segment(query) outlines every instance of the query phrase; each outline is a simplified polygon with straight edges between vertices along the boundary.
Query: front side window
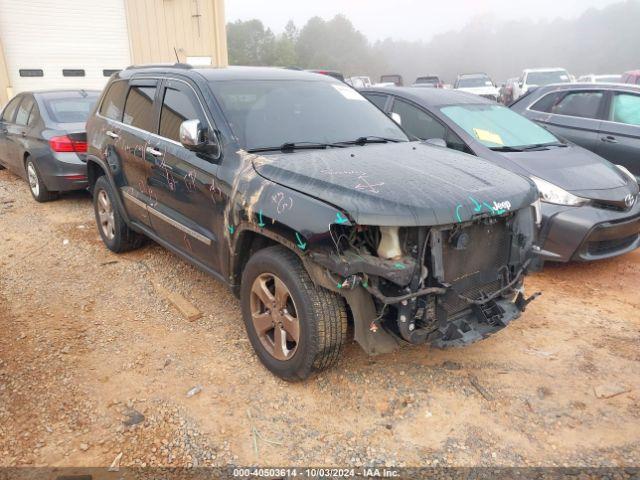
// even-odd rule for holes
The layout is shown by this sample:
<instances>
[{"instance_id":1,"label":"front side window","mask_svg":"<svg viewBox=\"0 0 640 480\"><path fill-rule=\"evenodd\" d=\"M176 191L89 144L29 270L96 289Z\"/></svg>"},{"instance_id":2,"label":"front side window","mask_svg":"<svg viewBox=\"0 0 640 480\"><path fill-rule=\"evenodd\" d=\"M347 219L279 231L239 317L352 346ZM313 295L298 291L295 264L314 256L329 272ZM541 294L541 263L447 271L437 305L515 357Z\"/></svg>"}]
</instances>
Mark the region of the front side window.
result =
<instances>
[{"instance_id":1,"label":"front side window","mask_svg":"<svg viewBox=\"0 0 640 480\"><path fill-rule=\"evenodd\" d=\"M116 81L111 84L105 96L100 109L100 114L106 117L114 120L121 121L123 113L125 100L128 87L127 81Z\"/></svg>"},{"instance_id":2,"label":"front side window","mask_svg":"<svg viewBox=\"0 0 640 480\"><path fill-rule=\"evenodd\" d=\"M587 118L597 118L600 106L603 96L603 92L599 91L591 91L587 92L573 92L568 94L561 98L558 102L551 106L550 113L571 116Z\"/></svg>"},{"instance_id":3,"label":"front side window","mask_svg":"<svg viewBox=\"0 0 640 480\"><path fill-rule=\"evenodd\" d=\"M275 147L292 142L337 143L370 136L384 137L399 141L408 141L407 137L391 119L352 88L341 83L321 80L279 80L235 80L210 82L210 86L224 112L226 118L242 147L247 149Z\"/></svg>"},{"instance_id":4,"label":"front side window","mask_svg":"<svg viewBox=\"0 0 640 480\"><path fill-rule=\"evenodd\" d=\"M166 138L179 142L179 135L180 125L183 121L188 120L196 119L200 120L204 127L205 121L195 103L192 99L186 92L172 88L166 88L161 111L159 135Z\"/></svg>"},{"instance_id":5,"label":"front side window","mask_svg":"<svg viewBox=\"0 0 640 480\"><path fill-rule=\"evenodd\" d=\"M632 125L640 125L640 95L637 95L625 93L615 93L613 100L611 110L610 120L616 122Z\"/></svg>"},{"instance_id":6,"label":"front side window","mask_svg":"<svg viewBox=\"0 0 640 480\"><path fill-rule=\"evenodd\" d=\"M6 106L3 112L2 116L2 120L6 122L13 122L14 116L17 108L19 104L22 97L16 97Z\"/></svg>"},{"instance_id":7,"label":"front side window","mask_svg":"<svg viewBox=\"0 0 640 480\"><path fill-rule=\"evenodd\" d=\"M551 133L530 120L503 106L497 105L476 104L447 106L441 108L442 113L449 118L482 144L490 148L513 147L513 148L557 143L559 140Z\"/></svg>"},{"instance_id":8,"label":"front side window","mask_svg":"<svg viewBox=\"0 0 640 480\"><path fill-rule=\"evenodd\" d=\"M19 125L26 126L28 123L30 114L34 104L34 101L32 97L25 97L21 103L17 110L16 116L15 123Z\"/></svg>"},{"instance_id":9,"label":"front side window","mask_svg":"<svg viewBox=\"0 0 640 480\"><path fill-rule=\"evenodd\" d=\"M155 133L153 104L156 91L156 86L143 86L133 85L130 89L125 104L123 118L123 123L139 128L148 132Z\"/></svg>"},{"instance_id":10,"label":"front side window","mask_svg":"<svg viewBox=\"0 0 640 480\"><path fill-rule=\"evenodd\" d=\"M445 127L431 116L422 110L402 100L395 99L393 105L392 111L400 116L401 125L407 132L422 140L432 139L436 138L445 139L446 131Z\"/></svg>"},{"instance_id":11,"label":"front side window","mask_svg":"<svg viewBox=\"0 0 640 480\"><path fill-rule=\"evenodd\" d=\"M379 108L383 111L388 97L385 95L378 94L374 94L366 93L368 94L364 94L367 99L373 103Z\"/></svg>"}]
</instances>

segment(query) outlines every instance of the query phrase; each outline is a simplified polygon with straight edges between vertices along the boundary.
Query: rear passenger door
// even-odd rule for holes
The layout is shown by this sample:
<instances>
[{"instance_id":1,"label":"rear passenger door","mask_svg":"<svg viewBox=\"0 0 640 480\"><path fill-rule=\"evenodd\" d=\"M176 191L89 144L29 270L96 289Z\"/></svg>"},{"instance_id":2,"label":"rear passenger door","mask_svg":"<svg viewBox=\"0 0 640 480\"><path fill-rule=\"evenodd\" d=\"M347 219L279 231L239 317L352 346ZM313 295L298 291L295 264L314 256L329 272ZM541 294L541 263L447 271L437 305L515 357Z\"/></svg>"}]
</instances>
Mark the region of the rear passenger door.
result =
<instances>
[{"instance_id":1,"label":"rear passenger door","mask_svg":"<svg viewBox=\"0 0 640 480\"><path fill-rule=\"evenodd\" d=\"M531 118L545 126L554 133L594 152L598 145L598 131L604 114L605 104L605 96L603 91L595 90L585 90L583 91L562 91L549 94L543 97L530 107L533 114Z\"/></svg>"},{"instance_id":2,"label":"rear passenger door","mask_svg":"<svg viewBox=\"0 0 640 480\"><path fill-rule=\"evenodd\" d=\"M160 237L168 241L176 248L210 268L219 271L220 265L218 241L223 235L223 202L216 202L214 196L218 166L216 160L204 154L196 153L187 149L180 143L179 134L181 123L186 120L199 120L202 127L213 131L214 125L205 109L205 103L200 99L195 86L185 80L165 79L159 98L160 112L158 139L152 143L154 161L152 165L149 182L151 186L157 193L157 204L149 209L153 227Z\"/></svg>"},{"instance_id":3,"label":"rear passenger door","mask_svg":"<svg viewBox=\"0 0 640 480\"><path fill-rule=\"evenodd\" d=\"M611 92L607 120L603 121L599 133L599 140L597 153L613 163L623 165L633 173L636 177L640 177L640 94L620 91Z\"/></svg>"},{"instance_id":4,"label":"rear passenger door","mask_svg":"<svg viewBox=\"0 0 640 480\"><path fill-rule=\"evenodd\" d=\"M155 161L154 150L151 146L155 144L153 135L157 131L158 109L156 100L159 81L155 79L134 79L129 81L129 88L124 106L122 122L123 126L115 142L116 149L122 160L122 167L124 179L124 184L122 188L124 200L128 210L139 212L139 218L144 224L152 225L148 215L144 210L144 205L151 205L157 202L156 193L148 181L149 173Z\"/></svg>"}]
</instances>

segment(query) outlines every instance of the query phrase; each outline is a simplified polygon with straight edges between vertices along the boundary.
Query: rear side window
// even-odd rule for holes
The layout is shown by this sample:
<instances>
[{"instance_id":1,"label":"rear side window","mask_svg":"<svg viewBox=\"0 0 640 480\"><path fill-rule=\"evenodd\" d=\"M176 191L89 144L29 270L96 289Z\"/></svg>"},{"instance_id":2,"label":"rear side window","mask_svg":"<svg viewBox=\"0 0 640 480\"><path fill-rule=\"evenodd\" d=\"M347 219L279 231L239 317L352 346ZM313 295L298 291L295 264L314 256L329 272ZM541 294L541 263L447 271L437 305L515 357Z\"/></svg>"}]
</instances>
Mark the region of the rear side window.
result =
<instances>
[{"instance_id":1,"label":"rear side window","mask_svg":"<svg viewBox=\"0 0 640 480\"><path fill-rule=\"evenodd\" d=\"M126 81L116 81L111 84L106 94L100 109L100 113L101 115L114 120L121 121L123 113L125 100L128 84Z\"/></svg>"},{"instance_id":2,"label":"rear side window","mask_svg":"<svg viewBox=\"0 0 640 480\"><path fill-rule=\"evenodd\" d=\"M640 95L621 93L616 93L613 99L610 118L612 121L632 125L640 125Z\"/></svg>"},{"instance_id":3,"label":"rear side window","mask_svg":"<svg viewBox=\"0 0 640 480\"><path fill-rule=\"evenodd\" d=\"M16 97L7 105L3 112L2 116L2 120L8 122L13 122L15 112L19 104L22 97Z\"/></svg>"},{"instance_id":4,"label":"rear side window","mask_svg":"<svg viewBox=\"0 0 640 480\"><path fill-rule=\"evenodd\" d=\"M16 115L15 124L26 126L28 123L32 108L33 108L34 102L32 97L27 96L23 100L20 105L17 111Z\"/></svg>"},{"instance_id":5,"label":"rear side window","mask_svg":"<svg viewBox=\"0 0 640 480\"><path fill-rule=\"evenodd\" d=\"M146 131L155 133L154 117L153 112L153 103L156 92L156 86L137 86L135 85L130 88L125 105L123 119L123 123L139 128Z\"/></svg>"},{"instance_id":6,"label":"rear side window","mask_svg":"<svg viewBox=\"0 0 640 480\"><path fill-rule=\"evenodd\" d=\"M396 99L393 105L392 111L400 116L401 125L403 129L418 138L423 140L439 138L445 140L446 131L445 127L432 117L418 108L404 101Z\"/></svg>"},{"instance_id":7,"label":"rear side window","mask_svg":"<svg viewBox=\"0 0 640 480\"><path fill-rule=\"evenodd\" d=\"M586 118L597 118L600 105L603 96L603 92L599 91L593 92L573 92L566 95L557 103L551 107L551 113Z\"/></svg>"},{"instance_id":8,"label":"rear side window","mask_svg":"<svg viewBox=\"0 0 640 480\"><path fill-rule=\"evenodd\" d=\"M161 111L159 135L166 138L179 142L179 133L180 125L183 121L188 120L197 119L204 123L204 119L200 113L200 109L195 104L191 96L183 91L172 88L166 88Z\"/></svg>"}]
</instances>

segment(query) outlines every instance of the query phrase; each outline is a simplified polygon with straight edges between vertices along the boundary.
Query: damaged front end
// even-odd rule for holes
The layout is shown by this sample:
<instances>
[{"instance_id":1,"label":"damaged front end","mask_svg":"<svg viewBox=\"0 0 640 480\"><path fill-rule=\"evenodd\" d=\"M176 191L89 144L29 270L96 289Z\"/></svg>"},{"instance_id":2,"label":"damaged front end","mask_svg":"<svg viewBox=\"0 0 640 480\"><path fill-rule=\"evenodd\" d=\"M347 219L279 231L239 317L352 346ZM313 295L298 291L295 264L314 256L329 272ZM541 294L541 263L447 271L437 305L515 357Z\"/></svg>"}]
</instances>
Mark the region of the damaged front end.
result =
<instances>
[{"instance_id":1,"label":"damaged front end","mask_svg":"<svg viewBox=\"0 0 640 480\"><path fill-rule=\"evenodd\" d=\"M535 235L534 208L530 207L498 215L480 215L468 221L428 227L392 227L331 225L332 248L310 252L305 263L318 283L342 294L350 305L354 319L356 339L369 354L388 352L397 346L399 338L414 345L429 343L438 347L460 346L472 343L498 331L517 318L535 296L528 298L524 296L523 279L530 266Z\"/></svg>"}]
</instances>

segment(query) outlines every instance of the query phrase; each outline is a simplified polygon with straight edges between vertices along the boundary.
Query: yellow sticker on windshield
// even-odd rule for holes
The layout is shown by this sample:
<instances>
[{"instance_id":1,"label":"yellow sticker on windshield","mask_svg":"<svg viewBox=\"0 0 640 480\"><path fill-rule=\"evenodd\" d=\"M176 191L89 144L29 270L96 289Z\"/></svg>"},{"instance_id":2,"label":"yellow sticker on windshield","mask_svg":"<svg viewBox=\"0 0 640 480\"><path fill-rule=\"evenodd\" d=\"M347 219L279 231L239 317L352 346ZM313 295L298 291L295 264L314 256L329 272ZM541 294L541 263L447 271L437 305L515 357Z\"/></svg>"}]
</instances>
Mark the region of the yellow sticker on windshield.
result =
<instances>
[{"instance_id":1,"label":"yellow sticker on windshield","mask_svg":"<svg viewBox=\"0 0 640 480\"><path fill-rule=\"evenodd\" d=\"M479 140L488 142L493 143L497 145L504 145L504 142L499 134L482 129L477 128L473 128L474 133Z\"/></svg>"}]
</instances>

